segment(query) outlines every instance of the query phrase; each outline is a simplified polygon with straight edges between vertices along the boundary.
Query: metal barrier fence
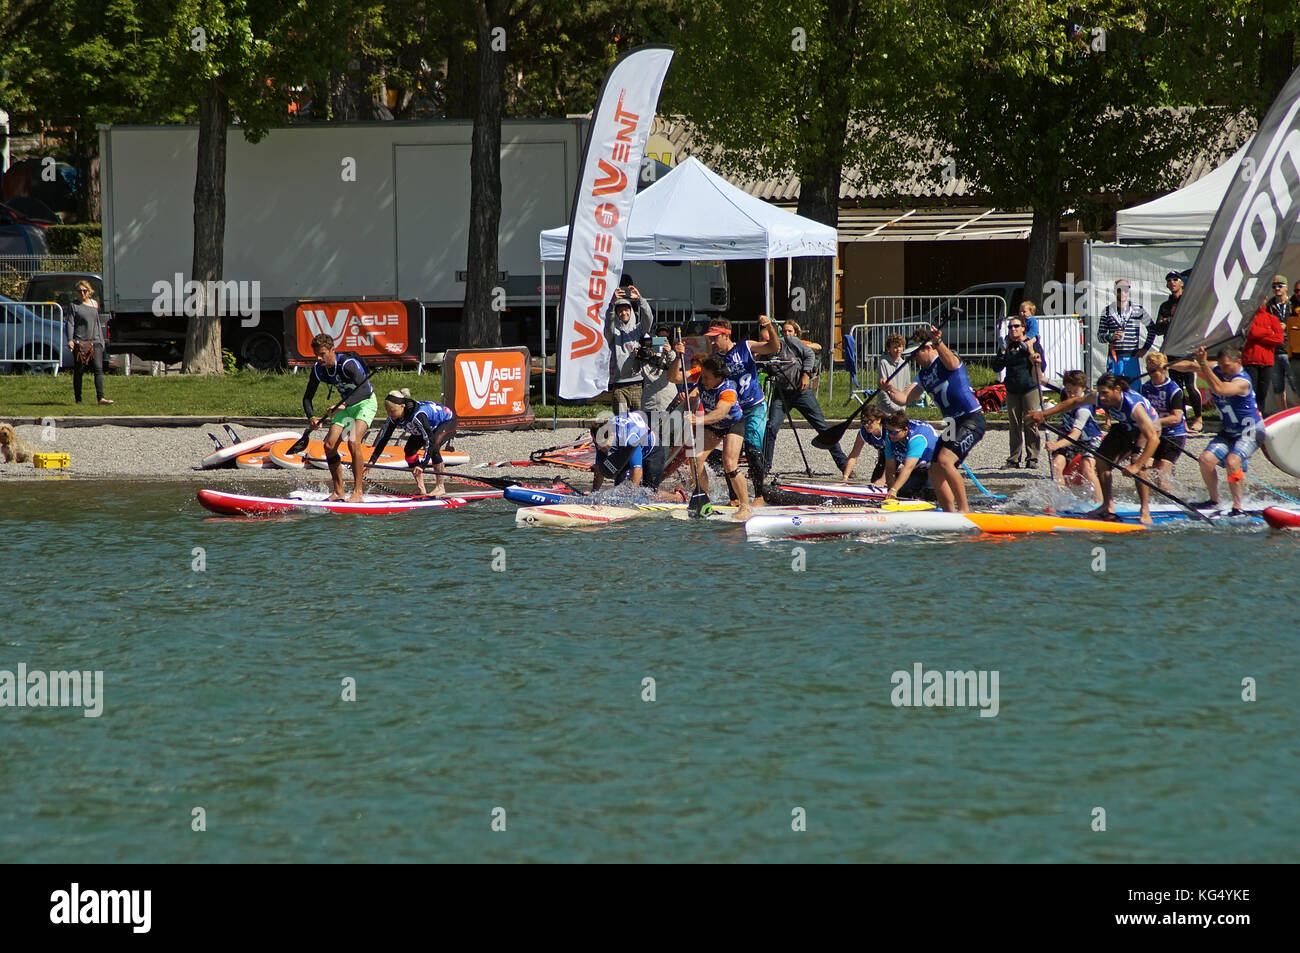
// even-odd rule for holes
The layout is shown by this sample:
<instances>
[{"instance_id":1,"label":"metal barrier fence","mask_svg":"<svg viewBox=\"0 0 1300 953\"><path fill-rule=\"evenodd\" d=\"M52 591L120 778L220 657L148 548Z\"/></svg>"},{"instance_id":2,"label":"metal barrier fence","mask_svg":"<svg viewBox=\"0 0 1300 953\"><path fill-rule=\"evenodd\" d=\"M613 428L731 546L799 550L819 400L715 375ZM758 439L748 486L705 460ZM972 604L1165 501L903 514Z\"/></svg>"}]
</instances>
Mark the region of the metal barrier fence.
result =
<instances>
[{"instance_id":1,"label":"metal barrier fence","mask_svg":"<svg viewBox=\"0 0 1300 953\"><path fill-rule=\"evenodd\" d=\"M8 365L17 363L48 367L57 374L60 368L70 361L70 352L67 346L69 338L62 307L54 302L0 302L0 368L9 370Z\"/></svg>"},{"instance_id":2,"label":"metal barrier fence","mask_svg":"<svg viewBox=\"0 0 1300 953\"><path fill-rule=\"evenodd\" d=\"M1006 300L997 295L939 296L910 295L906 296L876 296L868 299L864 305L864 323L869 326L881 324L909 324L909 331L928 324L937 325L946 320L943 329L944 340L960 355L973 358L990 357L996 352L997 342L996 328L1007 317Z\"/></svg>"},{"instance_id":3,"label":"metal barrier fence","mask_svg":"<svg viewBox=\"0 0 1300 953\"><path fill-rule=\"evenodd\" d=\"M84 271L86 263L82 256L75 255L0 255L0 277L8 278L17 277L26 280L36 273L47 272Z\"/></svg>"}]
</instances>

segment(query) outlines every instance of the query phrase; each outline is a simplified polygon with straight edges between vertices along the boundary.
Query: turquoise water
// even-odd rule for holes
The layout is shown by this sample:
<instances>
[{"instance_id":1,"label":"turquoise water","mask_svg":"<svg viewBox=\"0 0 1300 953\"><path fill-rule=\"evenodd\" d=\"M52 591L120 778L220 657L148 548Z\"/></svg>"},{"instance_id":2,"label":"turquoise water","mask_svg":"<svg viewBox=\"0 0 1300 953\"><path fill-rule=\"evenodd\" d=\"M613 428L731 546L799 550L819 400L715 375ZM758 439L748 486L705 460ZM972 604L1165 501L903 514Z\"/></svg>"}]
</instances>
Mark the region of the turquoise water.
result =
<instances>
[{"instance_id":1,"label":"turquoise water","mask_svg":"<svg viewBox=\"0 0 1300 953\"><path fill-rule=\"evenodd\" d=\"M515 529L509 503L381 518L310 516L259 522L205 516L189 483L55 482L0 485L0 575L9 582L0 668L103 670L104 714L94 719L68 708L0 708L0 862L375 861L945 861L1192 862L1300 859L1295 684L1300 683L1294 591L1300 534L1188 530L1103 538L1075 535L876 544L848 541L804 543L806 571L793 571L791 544L747 544L738 528L649 518L595 532ZM972 707L894 707L892 672L923 668L999 672L999 714L985 719ZM1241 700L1244 677L1258 680L1258 701ZM356 702L341 700L343 678L356 679ZM190 830L193 808L206 811L206 831ZM656 701L642 701L644 678L655 678ZM505 808L505 832L491 830L495 807ZM793 809L806 811L806 831L792 831ZM1106 810L1106 831L1092 831L1095 807ZM502 547L507 571L493 572L494 547ZM194 547L204 549L205 571L193 571ZM1091 569L1104 546L1106 572Z\"/></svg>"}]
</instances>

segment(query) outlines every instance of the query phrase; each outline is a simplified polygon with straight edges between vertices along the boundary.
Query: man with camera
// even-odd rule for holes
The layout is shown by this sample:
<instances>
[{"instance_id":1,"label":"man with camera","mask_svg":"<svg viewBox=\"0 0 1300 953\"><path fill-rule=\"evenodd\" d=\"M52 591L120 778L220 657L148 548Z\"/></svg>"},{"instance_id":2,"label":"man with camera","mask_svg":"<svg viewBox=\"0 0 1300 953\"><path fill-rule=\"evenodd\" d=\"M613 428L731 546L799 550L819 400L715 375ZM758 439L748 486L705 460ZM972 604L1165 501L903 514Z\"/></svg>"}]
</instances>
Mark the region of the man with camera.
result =
<instances>
[{"instance_id":1,"label":"man with camera","mask_svg":"<svg viewBox=\"0 0 1300 953\"><path fill-rule=\"evenodd\" d=\"M642 337L649 333L654 321L653 312L634 285L630 276L624 273L620 287L616 289L606 315L606 332L611 351L610 385L615 413L642 409L643 375L636 355L641 346Z\"/></svg>"},{"instance_id":2,"label":"man with camera","mask_svg":"<svg viewBox=\"0 0 1300 953\"><path fill-rule=\"evenodd\" d=\"M792 319L783 322L783 336L779 352L768 364L773 390L769 411L764 445L765 457L769 472L772 467L776 439L790 411L798 410L819 435L829 428L819 404L816 391L811 385L818 368L818 359L813 349L799 338L802 329ZM838 471L843 473L848 457L838 443L829 449Z\"/></svg>"}]
</instances>

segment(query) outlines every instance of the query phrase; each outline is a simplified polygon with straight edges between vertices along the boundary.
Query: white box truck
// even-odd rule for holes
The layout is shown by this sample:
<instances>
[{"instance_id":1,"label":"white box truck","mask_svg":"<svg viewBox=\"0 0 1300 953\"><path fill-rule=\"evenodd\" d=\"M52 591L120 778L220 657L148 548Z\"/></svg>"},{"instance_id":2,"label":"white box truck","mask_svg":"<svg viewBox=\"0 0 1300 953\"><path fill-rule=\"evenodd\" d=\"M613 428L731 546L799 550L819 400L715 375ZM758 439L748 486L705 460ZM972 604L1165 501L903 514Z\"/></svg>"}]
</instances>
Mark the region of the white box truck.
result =
<instances>
[{"instance_id":1,"label":"white box truck","mask_svg":"<svg viewBox=\"0 0 1300 953\"><path fill-rule=\"evenodd\" d=\"M458 344L460 311L464 301L469 210L471 121L425 122L307 123L272 130L258 143L248 143L237 126L228 131L223 281L258 284L258 323L236 316L223 318L223 344L242 362L269 369L283 362L283 312L303 300L418 300L426 307L426 354ZM114 348L152 360L177 361L183 353L185 318L158 314L159 282L171 286L188 280L192 261L197 126L100 126L105 312L110 316ZM587 119L503 121L501 160L502 204L498 259L508 306L502 317L502 344L539 347L539 231L568 222L588 127ZM696 311L721 312L729 304L723 264L672 267L653 263L629 263L640 289L653 301L694 301ZM547 276L553 308L560 275L556 266Z\"/></svg>"}]
</instances>

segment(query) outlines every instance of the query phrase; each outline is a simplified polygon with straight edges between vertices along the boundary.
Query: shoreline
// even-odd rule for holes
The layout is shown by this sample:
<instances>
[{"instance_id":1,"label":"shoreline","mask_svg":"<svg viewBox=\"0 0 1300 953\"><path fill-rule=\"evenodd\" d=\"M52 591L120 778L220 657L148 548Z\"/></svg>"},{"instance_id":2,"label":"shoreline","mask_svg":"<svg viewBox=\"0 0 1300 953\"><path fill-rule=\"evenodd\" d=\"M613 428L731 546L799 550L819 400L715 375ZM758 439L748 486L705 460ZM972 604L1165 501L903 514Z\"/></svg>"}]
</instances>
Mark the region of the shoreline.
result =
<instances>
[{"instance_id":1,"label":"shoreline","mask_svg":"<svg viewBox=\"0 0 1300 953\"><path fill-rule=\"evenodd\" d=\"M16 425L17 435L35 452L65 452L72 458L69 468L37 469L33 464L0 463L0 486L47 481L146 480L224 486L242 483L292 489L328 479L327 470L317 468L246 470L234 468L198 469L199 461L214 448L209 433L231 442L220 422L206 417L196 424L172 417L164 426L137 419L128 423L106 423L95 417L96 426L55 423L53 428L23 423ZM468 431L452 438L456 449L470 454L471 463L447 469L447 480L454 484L457 475L504 477L561 477L582 490L591 487L591 473L574 468L549 465L479 468L483 462L527 459L531 451L575 441L585 428L581 420L568 418L555 431L549 426L512 431ZM1036 484L1046 490L1051 486L1046 451L1040 453L1039 467L1034 471L1003 467L1008 447L1006 431L991 430L967 458L971 468L991 492L1009 495ZM808 478L794 433L786 427L777 439L773 473L821 482L840 482L829 452L813 449L803 427L798 434L814 476ZM1300 481L1274 467L1260 450L1251 460L1250 474L1289 495L1300 497ZM301 427L301 418L228 418L242 438ZM1195 461L1181 458L1175 470L1175 493L1188 500L1205 498ZM1247 481L1247 495L1266 505L1288 503L1258 484ZM384 471L372 481L398 487L413 481L404 471ZM875 459L869 447L860 459L853 483L865 483ZM1131 480L1117 479L1117 499L1131 496ZM986 497L968 480L968 491L972 505ZM853 446L852 430L841 443L847 453ZM1198 453L1205 441L1189 441L1188 449ZM1221 496L1226 496L1227 488L1221 480ZM257 425L234 422L256 419ZM1166 501L1153 493L1153 503ZM345 482L351 477L345 465Z\"/></svg>"}]
</instances>

